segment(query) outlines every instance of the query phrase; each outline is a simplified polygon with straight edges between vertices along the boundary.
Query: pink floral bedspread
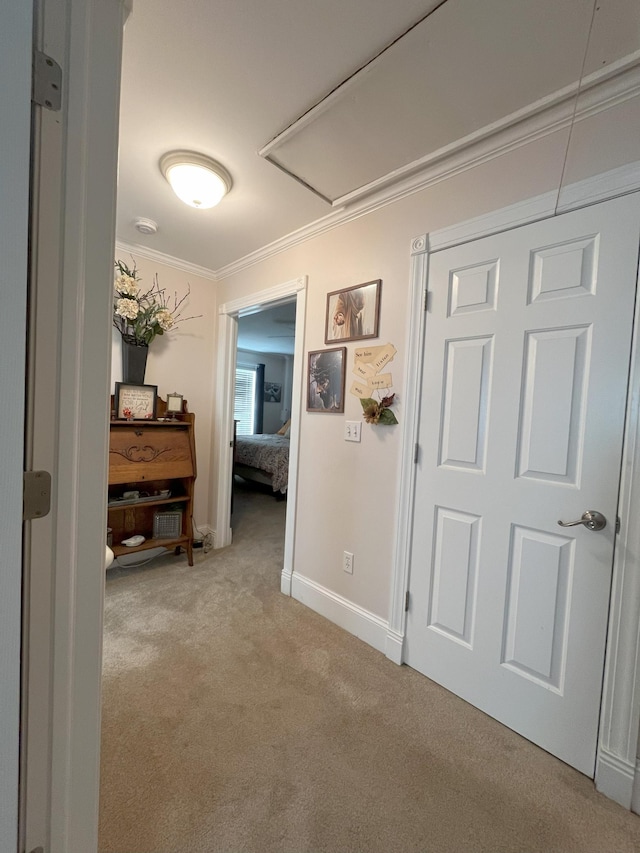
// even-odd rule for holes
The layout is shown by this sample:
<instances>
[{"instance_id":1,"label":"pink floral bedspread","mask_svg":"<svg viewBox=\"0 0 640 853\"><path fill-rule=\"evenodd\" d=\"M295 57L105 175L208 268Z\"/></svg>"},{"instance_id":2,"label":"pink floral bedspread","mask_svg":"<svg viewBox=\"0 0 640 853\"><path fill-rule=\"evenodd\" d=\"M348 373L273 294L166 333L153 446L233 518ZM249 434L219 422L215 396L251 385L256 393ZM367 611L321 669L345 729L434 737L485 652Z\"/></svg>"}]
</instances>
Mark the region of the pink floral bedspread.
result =
<instances>
[{"instance_id":1,"label":"pink floral bedspread","mask_svg":"<svg viewBox=\"0 0 640 853\"><path fill-rule=\"evenodd\" d=\"M288 481L289 449L290 439L276 434L257 434L246 436L237 436L236 441L235 459L237 463L257 468L271 475L273 490L285 493L287 489Z\"/></svg>"}]
</instances>

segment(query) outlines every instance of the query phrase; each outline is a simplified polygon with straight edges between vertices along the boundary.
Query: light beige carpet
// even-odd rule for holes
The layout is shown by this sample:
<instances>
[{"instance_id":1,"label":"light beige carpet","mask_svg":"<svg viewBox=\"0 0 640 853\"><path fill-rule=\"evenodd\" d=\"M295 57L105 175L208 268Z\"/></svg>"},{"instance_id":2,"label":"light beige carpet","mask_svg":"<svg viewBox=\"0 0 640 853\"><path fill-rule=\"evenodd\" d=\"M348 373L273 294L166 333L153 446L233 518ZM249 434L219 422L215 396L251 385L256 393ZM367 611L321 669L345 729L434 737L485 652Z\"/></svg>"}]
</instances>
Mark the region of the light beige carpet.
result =
<instances>
[{"instance_id":1,"label":"light beige carpet","mask_svg":"<svg viewBox=\"0 0 640 853\"><path fill-rule=\"evenodd\" d=\"M636 853L640 848L640 819L595 792L592 782L407 667L397 667L368 646L279 592L285 504L241 488L235 499L234 544L221 552L196 552L196 566L189 568L184 557L164 557L143 568L111 571L107 579L100 853L338 853L357 850L366 853L461 853L467 851L494 853Z\"/></svg>"}]
</instances>

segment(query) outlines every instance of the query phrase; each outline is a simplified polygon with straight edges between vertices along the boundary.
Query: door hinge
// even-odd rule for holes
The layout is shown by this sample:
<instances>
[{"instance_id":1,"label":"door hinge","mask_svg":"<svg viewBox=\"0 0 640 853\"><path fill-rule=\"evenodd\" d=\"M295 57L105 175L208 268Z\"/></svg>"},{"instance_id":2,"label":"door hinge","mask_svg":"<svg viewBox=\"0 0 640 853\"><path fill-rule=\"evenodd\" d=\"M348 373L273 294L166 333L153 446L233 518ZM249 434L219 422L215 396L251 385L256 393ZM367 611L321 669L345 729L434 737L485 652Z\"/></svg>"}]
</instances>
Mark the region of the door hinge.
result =
<instances>
[{"instance_id":1,"label":"door hinge","mask_svg":"<svg viewBox=\"0 0 640 853\"><path fill-rule=\"evenodd\" d=\"M23 521L45 517L50 512L51 490L51 475L46 471L29 471L23 473Z\"/></svg>"},{"instance_id":2,"label":"door hinge","mask_svg":"<svg viewBox=\"0 0 640 853\"><path fill-rule=\"evenodd\" d=\"M409 608L410 598L410 593L407 589L405 597L405 604L404 608L405 612L408 612Z\"/></svg>"},{"instance_id":3,"label":"door hinge","mask_svg":"<svg viewBox=\"0 0 640 853\"><path fill-rule=\"evenodd\" d=\"M428 311L429 305L429 291L425 289L424 294L424 312Z\"/></svg>"},{"instance_id":4,"label":"door hinge","mask_svg":"<svg viewBox=\"0 0 640 853\"><path fill-rule=\"evenodd\" d=\"M60 111L62 102L62 69L56 61L44 53L36 50L33 55L32 101L36 104L53 111Z\"/></svg>"},{"instance_id":5,"label":"door hinge","mask_svg":"<svg viewBox=\"0 0 640 853\"><path fill-rule=\"evenodd\" d=\"M419 443L416 443L414 449L414 464L417 464L419 460L419 452L420 448L419 447Z\"/></svg>"},{"instance_id":6,"label":"door hinge","mask_svg":"<svg viewBox=\"0 0 640 853\"><path fill-rule=\"evenodd\" d=\"M616 516L615 532L618 534L620 533L621 525L621 521L619 516Z\"/></svg>"}]
</instances>

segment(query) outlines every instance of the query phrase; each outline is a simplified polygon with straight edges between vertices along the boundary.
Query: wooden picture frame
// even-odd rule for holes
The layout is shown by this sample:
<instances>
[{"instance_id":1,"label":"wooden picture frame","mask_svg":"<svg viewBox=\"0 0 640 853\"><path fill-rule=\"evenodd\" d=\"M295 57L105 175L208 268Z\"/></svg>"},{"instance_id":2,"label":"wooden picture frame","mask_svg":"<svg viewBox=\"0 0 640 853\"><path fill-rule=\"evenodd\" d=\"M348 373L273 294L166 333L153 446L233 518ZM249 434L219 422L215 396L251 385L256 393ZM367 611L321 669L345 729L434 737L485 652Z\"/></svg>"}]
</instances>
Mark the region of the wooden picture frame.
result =
<instances>
[{"instance_id":1,"label":"wooden picture frame","mask_svg":"<svg viewBox=\"0 0 640 853\"><path fill-rule=\"evenodd\" d=\"M338 347L329 349L308 352L307 397L306 411L311 412L334 413L344 413L344 408L346 361L346 347Z\"/></svg>"},{"instance_id":2,"label":"wooden picture frame","mask_svg":"<svg viewBox=\"0 0 640 853\"><path fill-rule=\"evenodd\" d=\"M116 418L122 420L155 420L157 408L157 385L138 385L120 382L116 382L114 400Z\"/></svg>"},{"instance_id":3,"label":"wooden picture frame","mask_svg":"<svg viewBox=\"0 0 640 853\"><path fill-rule=\"evenodd\" d=\"M328 293L327 300L325 326L325 343L329 344L338 341L353 341L378 337L382 279L379 279Z\"/></svg>"}]
</instances>

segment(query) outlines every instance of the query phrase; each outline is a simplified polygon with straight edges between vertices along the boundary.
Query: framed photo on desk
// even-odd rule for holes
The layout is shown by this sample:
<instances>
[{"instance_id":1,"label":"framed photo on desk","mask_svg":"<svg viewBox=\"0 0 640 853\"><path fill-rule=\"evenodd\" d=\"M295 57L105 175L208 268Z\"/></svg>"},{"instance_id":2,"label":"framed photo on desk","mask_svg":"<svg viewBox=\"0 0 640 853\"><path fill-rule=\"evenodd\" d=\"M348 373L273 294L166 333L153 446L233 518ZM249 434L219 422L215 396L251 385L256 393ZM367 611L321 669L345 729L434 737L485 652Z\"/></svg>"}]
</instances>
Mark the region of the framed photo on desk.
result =
<instances>
[{"instance_id":1,"label":"framed photo on desk","mask_svg":"<svg viewBox=\"0 0 640 853\"><path fill-rule=\"evenodd\" d=\"M116 418L128 420L154 420L156 416L157 396L157 385L138 385L116 382L115 387L115 399L114 399Z\"/></svg>"}]
</instances>

